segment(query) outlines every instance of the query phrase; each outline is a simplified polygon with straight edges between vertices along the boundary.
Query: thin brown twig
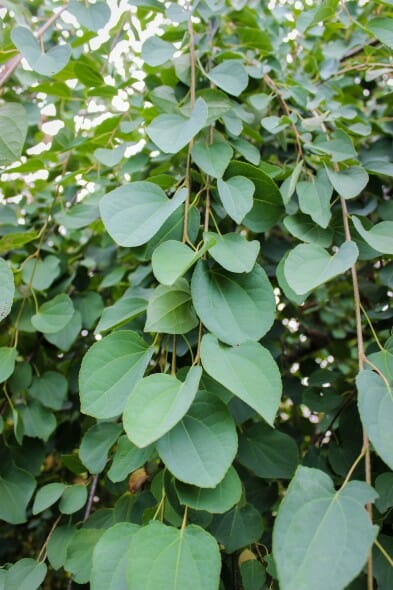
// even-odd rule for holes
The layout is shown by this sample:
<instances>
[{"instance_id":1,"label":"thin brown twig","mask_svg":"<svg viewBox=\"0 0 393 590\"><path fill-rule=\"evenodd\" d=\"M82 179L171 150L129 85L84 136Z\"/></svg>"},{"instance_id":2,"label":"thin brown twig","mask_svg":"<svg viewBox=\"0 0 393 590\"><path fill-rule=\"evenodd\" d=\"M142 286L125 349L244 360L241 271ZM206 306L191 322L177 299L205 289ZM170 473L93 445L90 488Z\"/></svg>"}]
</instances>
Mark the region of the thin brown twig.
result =
<instances>
[{"instance_id":1,"label":"thin brown twig","mask_svg":"<svg viewBox=\"0 0 393 590\"><path fill-rule=\"evenodd\" d=\"M273 91L276 95L286 115L289 117L291 116L291 111L280 90L277 85L274 81L269 75L265 74L264 79L266 83ZM291 121L291 127L294 134L297 148L297 161L303 159L303 151L301 137L297 128L295 124Z\"/></svg>"}]
</instances>

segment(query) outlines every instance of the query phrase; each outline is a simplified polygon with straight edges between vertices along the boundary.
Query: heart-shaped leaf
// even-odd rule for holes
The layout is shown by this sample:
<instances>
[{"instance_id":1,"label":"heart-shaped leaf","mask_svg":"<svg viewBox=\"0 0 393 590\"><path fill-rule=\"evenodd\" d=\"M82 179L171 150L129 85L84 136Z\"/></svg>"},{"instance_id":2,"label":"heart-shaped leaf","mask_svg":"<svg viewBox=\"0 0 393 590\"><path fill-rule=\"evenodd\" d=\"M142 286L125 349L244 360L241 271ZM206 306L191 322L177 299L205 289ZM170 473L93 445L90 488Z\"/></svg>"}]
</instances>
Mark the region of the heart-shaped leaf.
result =
<instances>
[{"instance_id":1,"label":"heart-shaped leaf","mask_svg":"<svg viewBox=\"0 0 393 590\"><path fill-rule=\"evenodd\" d=\"M127 401L123 417L124 428L130 440L139 447L145 447L156 441L174 427L183 417L191 406L197 391L202 372L201 367L192 367L188 373L184 383L170 375L160 373L154 374L144 378L136 385Z\"/></svg>"},{"instance_id":2,"label":"heart-shaped leaf","mask_svg":"<svg viewBox=\"0 0 393 590\"><path fill-rule=\"evenodd\" d=\"M153 521L133 535L132 542L129 550L127 564L127 578L129 590L139 590L143 588L147 590L173 590L177 588L184 590L216 590L219 584L220 564L220 557L218 545L214 538L200 527L192 525L180 530L165 525L157 521Z\"/></svg>"},{"instance_id":3,"label":"heart-shaped leaf","mask_svg":"<svg viewBox=\"0 0 393 590\"><path fill-rule=\"evenodd\" d=\"M255 191L255 186L252 181L245 177L241 176L234 176L226 180L218 179L217 186L219 195L223 205L227 213L232 219L238 223L241 223L244 218L252 208L253 204L253 195Z\"/></svg>"},{"instance_id":4,"label":"heart-shaped leaf","mask_svg":"<svg viewBox=\"0 0 393 590\"><path fill-rule=\"evenodd\" d=\"M317 469L300 466L297 470L286 495L280 506L273 531L273 554L277 568L280 587L284 590L308 590L317 586L321 590L345 588L362 569L377 533L377 527L372 525L363 506L377 496L372 488L363 482L352 481L336 493L333 483L327 474Z\"/></svg>"},{"instance_id":5,"label":"heart-shaped leaf","mask_svg":"<svg viewBox=\"0 0 393 590\"><path fill-rule=\"evenodd\" d=\"M238 96L247 88L248 82L248 75L244 66L240 60L226 60L211 69L206 75L217 86L229 94L234 96Z\"/></svg>"},{"instance_id":6,"label":"heart-shaped leaf","mask_svg":"<svg viewBox=\"0 0 393 590\"><path fill-rule=\"evenodd\" d=\"M358 404L360 416L365 429L376 451L385 463L393 470L393 439L391 429L393 417L393 394L391 386L383 380L381 376L370 370L364 370L359 373L356 380L358 392Z\"/></svg>"},{"instance_id":7,"label":"heart-shaped leaf","mask_svg":"<svg viewBox=\"0 0 393 590\"><path fill-rule=\"evenodd\" d=\"M119 415L123 410L127 399L136 383L141 379L153 353L153 349L136 333L124 330L112 333L91 346L83 359L79 375L79 386L82 412L98 418L108 419Z\"/></svg>"},{"instance_id":8,"label":"heart-shaped leaf","mask_svg":"<svg viewBox=\"0 0 393 590\"><path fill-rule=\"evenodd\" d=\"M169 200L162 189L156 184L149 182L138 181L126 184L106 194L100 201L100 211L103 222L109 234L119 245L135 247L146 243L154 236L174 211L185 201L187 192L185 188L180 190Z\"/></svg>"},{"instance_id":9,"label":"heart-shaped leaf","mask_svg":"<svg viewBox=\"0 0 393 590\"><path fill-rule=\"evenodd\" d=\"M167 467L178 480L192 485L211 488L216 486L223 479L233 460L237 450L237 436L234 422L226 407L218 400L212 396L200 393L185 416L174 428L158 441L157 446L158 453Z\"/></svg>"},{"instance_id":10,"label":"heart-shaped leaf","mask_svg":"<svg viewBox=\"0 0 393 590\"><path fill-rule=\"evenodd\" d=\"M33 70L42 75L47 76L52 76L63 70L68 63L71 56L71 47L67 44L59 45L52 48L46 52L42 52L38 40L28 28L23 26L18 26L11 32L11 37L14 44L21 53Z\"/></svg>"},{"instance_id":11,"label":"heart-shaped leaf","mask_svg":"<svg viewBox=\"0 0 393 590\"><path fill-rule=\"evenodd\" d=\"M31 317L31 321L33 325L38 331L50 334L58 332L64 328L71 319L75 311L72 301L68 295L61 293L42 305L37 313Z\"/></svg>"},{"instance_id":12,"label":"heart-shaped leaf","mask_svg":"<svg viewBox=\"0 0 393 590\"><path fill-rule=\"evenodd\" d=\"M246 274L233 274L218 268L209 269L205 261L200 261L195 268L191 285L192 298L197 314L206 327L225 343L232 345L239 344L248 340L259 340L270 328L274 320L275 308L275 300L273 290L265 272L259 265L255 265L252 271ZM216 310L220 310L219 315Z\"/></svg>"},{"instance_id":13,"label":"heart-shaped leaf","mask_svg":"<svg viewBox=\"0 0 393 590\"><path fill-rule=\"evenodd\" d=\"M290 287L298 294L305 294L313 289L350 269L352 265L356 262L358 255L358 249L355 243L351 241L346 241L332 257L323 247L313 244L302 244L295 247L289 254L284 265L284 275Z\"/></svg>"},{"instance_id":14,"label":"heart-shaped leaf","mask_svg":"<svg viewBox=\"0 0 393 590\"><path fill-rule=\"evenodd\" d=\"M334 188L339 195L346 199L352 199L359 195L367 185L369 180L369 177L365 169L359 166L351 166L353 167L346 168L340 171L336 171L326 167L326 171L329 179Z\"/></svg>"},{"instance_id":15,"label":"heart-shaped leaf","mask_svg":"<svg viewBox=\"0 0 393 590\"><path fill-rule=\"evenodd\" d=\"M198 319L193 308L192 303L191 294L188 282L184 278L180 278L171 286L159 285L154 291L149 301L146 320L145 332L158 332L170 334L185 334L194 328L198 325Z\"/></svg>"},{"instance_id":16,"label":"heart-shaped leaf","mask_svg":"<svg viewBox=\"0 0 393 590\"><path fill-rule=\"evenodd\" d=\"M70 0L67 8L76 18L80 24L89 30L96 32L100 29L103 28L108 21L111 15L111 11L109 6L106 1L98 1L93 4L75 0Z\"/></svg>"},{"instance_id":17,"label":"heart-shaped leaf","mask_svg":"<svg viewBox=\"0 0 393 590\"><path fill-rule=\"evenodd\" d=\"M189 118L176 114L166 114L160 115L147 127L146 131L149 136L162 152L167 153L176 153L188 144L198 132L202 130L207 124L208 110L205 102L202 98L198 98Z\"/></svg>"},{"instance_id":18,"label":"heart-shaped leaf","mask_svg":"<svg viewBox=\"0 0 393 590\"><path fill-rule=\"evenodd\" d=\"M213 232L204 232L204 240L214 240L215 243L209 249L210 254L222 267L231 272L238 273L247 273L251 272L255 264L260 248L260 244L257 240L247 241L242 235L235 233L231 233L223 235L219 235Z\"/></svg>"},{"instance_id":19,"label":"heart-shaped leaf","mask_svg":"<svg viewBox=\"0 0 393 590\"><path fill-rule=\"evenodd\" d=\"M387 254L393 254L393 221L383 221L378 223L369 230L365 230L361 222L357 217L353 216L352 219L354 226L363 239L373 248L379 252Z\"/></svg>"},{"instance_id":20,"label":"heart-shaped leaf","mask_svg":"<svg viewBox=\"0 0 393 590\"><path fill-rule=\"evenodd\" d=\"M233 155L233 150L227 142L220 141L216 141L211 144L208 144L201 142L195 144L192 149L192 156L193 160L204 173L215 178L221 178L223 175Z\"/></svg>"},{"instance_id":21,"label":"heart-shaped leaf","mask_svg":"<svg viewBox=\"0 0 393 590\"><path fill-rule=\"evenodd\" d=\"M157 36L151 36L143 43L141 55L142 58L149 66L156 67L163 64L171 58L175 52L175 47L171 44Z\"/></svg>"},{"instance_id":22,"label":"heart-shaped leaf","mask_svg":"<svg viewBox=\"0 0 393 590\"><path fill-rule=\"evenodd\" d=\"M201 358L203 366L207 373L255 410L271 425L274 421L280 401L282 387L279 369L269 351L256 342L245 342L233 348L220 345L217 339L210 334L206 334L202 339L201 350Z\"/></svg>"}]
</instances>

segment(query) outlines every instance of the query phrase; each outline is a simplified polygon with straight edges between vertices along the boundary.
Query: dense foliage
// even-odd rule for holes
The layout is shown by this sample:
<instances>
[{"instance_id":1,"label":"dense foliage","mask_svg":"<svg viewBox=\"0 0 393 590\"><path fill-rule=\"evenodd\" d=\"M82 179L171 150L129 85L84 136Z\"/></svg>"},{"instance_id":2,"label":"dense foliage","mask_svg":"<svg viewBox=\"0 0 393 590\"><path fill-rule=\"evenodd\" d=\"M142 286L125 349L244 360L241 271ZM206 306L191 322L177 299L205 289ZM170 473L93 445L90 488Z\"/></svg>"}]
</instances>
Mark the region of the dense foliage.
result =
<instances>
[{"instance_id":1,"label":"dense foliage","mask_svg":"<svg viewBox=\"0 0 393 590\"><path fill-rule=\"evenodd\" d=\"M284 590L392 590L392 563L393 449L393 338L391 332L393 277L393 91L393 2L211 0L180 3L155 0L106 1L1 0L0 131L0 382L2 388L0 486L1 590L68 589L79 584L97 590L260 590L267 587Z\"/></svg>"}]
</instances>

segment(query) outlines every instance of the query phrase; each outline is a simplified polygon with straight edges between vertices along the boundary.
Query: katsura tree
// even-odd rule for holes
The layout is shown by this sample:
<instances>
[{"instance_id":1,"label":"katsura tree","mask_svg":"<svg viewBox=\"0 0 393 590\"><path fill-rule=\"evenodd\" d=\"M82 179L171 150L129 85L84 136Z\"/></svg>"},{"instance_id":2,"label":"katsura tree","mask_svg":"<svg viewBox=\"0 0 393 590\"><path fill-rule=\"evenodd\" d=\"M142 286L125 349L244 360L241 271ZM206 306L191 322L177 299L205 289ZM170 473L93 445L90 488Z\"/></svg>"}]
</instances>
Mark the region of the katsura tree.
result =
<instances>
[{"instance_id":1,"label":"katsura tree","mask_svg":"<svg viewBox=\"0 0 393 590\"><path fill-rule=\"evenodd\" d=\"M393 77L393 1L290 1L198 0L182 3L154 0L106 1L1 0L0 95L0 378L1 386L0 537L0 589L11 590L90 588L94 590L349 590L393 588L392 550L393 462L393 338L391 333L393 278Z\"/></svg>"}]
</instances>

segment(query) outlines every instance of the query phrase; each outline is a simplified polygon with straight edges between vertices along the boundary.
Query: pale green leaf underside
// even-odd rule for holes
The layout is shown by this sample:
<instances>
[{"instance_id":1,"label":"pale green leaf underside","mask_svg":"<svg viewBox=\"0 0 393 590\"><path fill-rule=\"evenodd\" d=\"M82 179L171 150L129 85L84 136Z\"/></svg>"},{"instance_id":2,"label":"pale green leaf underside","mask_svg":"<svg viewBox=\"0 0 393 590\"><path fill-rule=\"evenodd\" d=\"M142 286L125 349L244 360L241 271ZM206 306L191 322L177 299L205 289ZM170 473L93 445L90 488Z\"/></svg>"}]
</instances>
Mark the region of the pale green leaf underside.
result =
<instances>
[{"instance_id":1,"label":"pale green leaf underside","mask_svg":"<svg viewBox=\"0 0 393 590\"><path fill-rule=\"evenodd\" d=\"M351 481L341 491L335 492L331 479L322 471L301 466L297 470L286 495L280 506L273 531L273 553L277 567L281 590L309 590L314 587L323 590L342 590L360 572L366 561L368 553L376 536L377 527L372 526L363 505L374 499L376 495L373 489L363 482Z\"/></svg>"},{"instance_id":2,"label":"pale green leaf underside","mask_svg":"<svg viewBox=\"0 0 393 590\"><path fill-rule=\"evenodd\" d=\"M32 316L31 321L36 330L44 333L51 334L58 332L64 328L71 319L75 311L72 301L68 295L64 293L57 295L49 301L41 305L38 312Z\"/></svg>"},{"instance_id":3,"label":"pale green leaf underside","mask_svg":"<svg viewBox=\"0 0 393 590\"><path fill-rule=\"evenodd\" d=\"M353 216L352 219L354 226L363 239L373 248L379 252L393 255L393 221L383 221L378 223L369 230L365 230L359 218Z\"/></svg>"},{"instance_id":4,"label":"pale green leaf underside","mask_svg":"<svg viewBox=\"0 0 393 590\"><path fill-rule=\"evenodd\" d=\"M6 261L0 258L0 321L6 317L7 317L10 312L12 305L15 289L13 273Z\"/></svg>"},{"instance_id":5,"label":"pale green leaf underside","mask_svg":"<svg viewBox=\"0 0 393 590\"><path fill-rule=\"evenodd\" d=\"M358 406L361 419L368 436L372 443L377 453L388 466L393 470L393 438L392 434L393 412L393 395L391 387L384 382L380 375L370 370L364 370L359 373L356 380L358 391Z\"/></svg>"},{"instance_id":6,"label":"pale green leaf underside","mask_svg":"<svg viewBox=\"0 0 393 590\"><path fill-rule=\"evenodd\" d=\"M209 249L209 253L216 261L221 266L228 271L236 273L247 273L251 272L255 264L260 248L260 244L257 240L247 241L242 235L235 233L231 233L220 235L213 232L205 232L203 235L205 241L214 240L215 243Z\"/></svg>"},{"instance_id":7,"label":"pale green leaf underside","mask_svg":"<svg viewBox=\"0 0 393 590\"><path fill-rule=\"evenodd\" d=\"M162 189L157 185L150 182L139 181L126 184L108 193L101 199L99 207L103 222L109 234L121 246L135 247L146 243L155 235L170 216L184 201L186 197L186 189L179 190L172 199L168 199Z\"/></svg>"},{"instance_id":8,"label":"pale green leaf underside","mask_svg":"<svg viewBox=\"0 0 393 590\"><path fill-rule=\"evenodd\" d=\"M191 141L195 135L204 128L207 123L208 111L207 105L202 98L198 98L189 118L183 116L178 114L166 114L160 115L147 127L146 131L148 135L163 153L177 153Z\"/></svg>"},{"instance_id":9,"label":"pale green leaf underside","mask_svg":"<svg viewBox=\"0 0 393 590\"><path fill-rule=\"evenodd\" d=\"M180 278L171 286L159 285L154 291L149 301L145 328L145 332L157 332L171 334L185 334L197 326L198 320L192 305L190 289L188 283L185 278Z\"/></svg>"},{"instance_id":10,"label":"pale green leaf underside","mask_svg":"<svg viewBox=\"0 0 393 590\"><path fill-rule=\"evenodd\" d=\"M249 341L232 348L220 345L217 339L209 333L202 338L201 351L201 358L203 366L207 373L255 410L270 424L273 424L280 400L282 388L279 370L269 351L256 342Z\"/></svg>"},{"instance_id":11,"label":"pale green leaf underside","mask_svg":"<svg viewBox=\"0 0 393 590\"><path fill-rule=\"evenodd\" d=\"M345 272L356 262L358 255L358 248L354 242L348 241L343 244L333 257L323 248L315 244L302 244L295 247L289 254L284 265L284 275L290 287L298 294L305 294L315 288L327 282L336 276Z\"/></svg>"}]
</instances>

